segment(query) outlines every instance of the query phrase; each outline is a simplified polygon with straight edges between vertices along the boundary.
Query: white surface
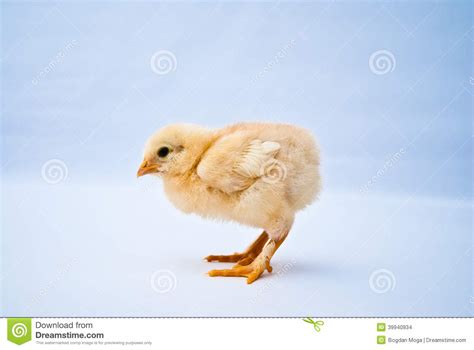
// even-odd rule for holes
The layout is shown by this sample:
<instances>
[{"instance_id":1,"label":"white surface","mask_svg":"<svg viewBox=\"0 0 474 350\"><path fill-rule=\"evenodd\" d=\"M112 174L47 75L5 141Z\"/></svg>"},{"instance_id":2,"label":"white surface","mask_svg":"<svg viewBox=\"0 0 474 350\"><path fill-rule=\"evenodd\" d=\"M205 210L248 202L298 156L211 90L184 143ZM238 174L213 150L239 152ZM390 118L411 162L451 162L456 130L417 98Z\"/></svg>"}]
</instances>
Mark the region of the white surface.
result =
<instances>
[{"instance_id":1,"label":"white surface","mask_svg":"<svg viewBox=\"0 0 474 350\"><path fill-rule=\"evenodd\" d=\"M3 241L2 316L310 316L472 316L471 300L472 252L470 231L472 208L469 202L455 201L451 202L429 199L380 196L361 196L324 192L319 202L298 215L292 232L273 259L274 274L266 274L252 285L247 285L244 278L211 278L205 275L207 270L230 265L206 262L201 259L208 254L230 253L244 249L260 232L253 229L232 224L207 221L195 216L185 216L171 206L165 198L160 184L151 179L144 181L130 181L130 187L97 187L57 185L3 186ZM369 286L370 274L379 269L386 269L393 273L392 288L384 293L375 293ZM158 293L152 287L151 279L156 270L170 270L176 279L168 293ZM155 284L155 289L166 288Z\"/></svg>"}]
</instances>

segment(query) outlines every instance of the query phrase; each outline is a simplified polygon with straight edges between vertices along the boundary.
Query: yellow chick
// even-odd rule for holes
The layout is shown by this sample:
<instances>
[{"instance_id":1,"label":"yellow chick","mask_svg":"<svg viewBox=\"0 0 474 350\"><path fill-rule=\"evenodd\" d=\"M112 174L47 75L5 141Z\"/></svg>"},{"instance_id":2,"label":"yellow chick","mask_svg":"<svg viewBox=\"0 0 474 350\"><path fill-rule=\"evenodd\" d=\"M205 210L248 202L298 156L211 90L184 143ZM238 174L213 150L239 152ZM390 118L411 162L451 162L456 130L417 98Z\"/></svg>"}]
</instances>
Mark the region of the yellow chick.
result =
<instances>
[{"instance_id":1,"label":"yellow chick","mask_svg":"<svg viewBox=\"0 0 474 350\"><path fill-rule=\"evenodd\" d=\"M294 221L295 213L313 202L320 190L321 184L319 169L320 158L319 151L311 134L305 129L291 125L268 123L242 123L214 130L195 125L185 124L175 124L167 126L156 132L147 142L144 153L144 159L137 173L138 177L148 174L159 175L163 180L165 193L170 201L179 209L186 213L194 213L203 217L234 221L243 224L263 229L263 233L243 252L229 255L212 255L205 257L207 261L236 262L234 268L208 271L210 276L236 276L247 277L247 283L251 283L258 279L265 270L271 271L270 260L287 236Z\"/></svg>"}]
</instances>

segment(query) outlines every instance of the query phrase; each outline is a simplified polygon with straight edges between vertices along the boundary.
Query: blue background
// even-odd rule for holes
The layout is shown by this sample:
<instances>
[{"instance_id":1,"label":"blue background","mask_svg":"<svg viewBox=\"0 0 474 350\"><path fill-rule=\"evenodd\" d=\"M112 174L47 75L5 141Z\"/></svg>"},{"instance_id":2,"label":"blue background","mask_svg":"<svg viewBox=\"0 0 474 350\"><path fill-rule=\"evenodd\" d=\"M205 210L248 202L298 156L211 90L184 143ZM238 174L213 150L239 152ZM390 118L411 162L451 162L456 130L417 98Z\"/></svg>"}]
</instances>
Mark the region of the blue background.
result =
<instances>
[{"instance_id":1,"label":"blue background","mask_svg":"<svg viewBox=\"0 0 474 350\"><path fill-rule=\"evenodd\" d=\"M246 2L186 2L83 2L2 2L2 94L1 165L2 187L1 316L397 316L472 316L474 301L472 267L472 97L474 86L472 67L472 2ZM275 271L248 287L243 279L210 279L204 273L218 265L202 262L203 255L241 251L259 232L232 224L215 223L179 213L164 197L160 182L153 178L135 179L145 140L154 130L169 123L186 121L216 128L239 121L259 120L295 123L312 130L321 145L324 188L320 200L297 217L293 232L273 260ZM169 50L175 57L172 71L160 76L151 69L151 57L159 50ZM48 184L42 176L42 166L51 159L60 159L67 174L59 184ZM375 74L369 63L371 55L383 49L394 55L387 74ZM172 276L170 290L159 294L153 288L155 272L165 270ZM371 287L371 275L389 270L388 290Z\"/></svg>"}]
</instances>

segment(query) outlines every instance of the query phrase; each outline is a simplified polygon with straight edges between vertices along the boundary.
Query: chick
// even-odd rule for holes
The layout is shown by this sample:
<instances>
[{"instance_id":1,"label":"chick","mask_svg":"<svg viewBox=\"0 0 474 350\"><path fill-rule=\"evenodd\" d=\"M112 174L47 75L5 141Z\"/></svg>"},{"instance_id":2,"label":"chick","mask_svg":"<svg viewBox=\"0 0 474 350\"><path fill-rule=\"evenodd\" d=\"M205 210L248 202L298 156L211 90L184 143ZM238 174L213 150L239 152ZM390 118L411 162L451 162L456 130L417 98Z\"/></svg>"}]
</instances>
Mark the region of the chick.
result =
<instances>
[{"instance_id":1,"label":"chick","mask_svg":"<svg viewBox=\"0 0 474 350\"><path fill-rule=\"evenodd\" d=\"M206 261L236 262L232 269L212 270L207 273L211 276L237 276L246 277L249 284L259 278L265 270L271 271L270 260L288 235L294 221L295 213L313 202L320 190L321 184L319 169L319 151L311 134L305 129L291 125L267 123L242 123L215 130L189 124L175 124L167 126L156 132L147 142L144 153L144 159L137 173L138 177L148 174L159 175L163 180L165 193L170 201L179 209L186 213L194 213L207 218L233 221L246 225L263 229L263 233L243 252L229 255L211 255L206 257Z\"/></svg>"}]
</instances>

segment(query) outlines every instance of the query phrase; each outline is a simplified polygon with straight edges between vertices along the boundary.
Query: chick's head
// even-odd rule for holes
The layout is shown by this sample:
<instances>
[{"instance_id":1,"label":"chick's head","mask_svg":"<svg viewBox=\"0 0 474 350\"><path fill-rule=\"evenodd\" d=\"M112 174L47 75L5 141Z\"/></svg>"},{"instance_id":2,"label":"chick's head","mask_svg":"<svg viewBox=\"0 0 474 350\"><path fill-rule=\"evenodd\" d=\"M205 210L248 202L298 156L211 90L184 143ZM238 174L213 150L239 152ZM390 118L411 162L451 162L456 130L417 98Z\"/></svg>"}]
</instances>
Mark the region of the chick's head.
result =
<instances>
[{"instance_id":1,"label":"chick's head","mask_svg":"<svg viewBox=\"0 0 474 350\"><path fill-rule=\"evenodd\" d=\"M162 128L152 135L145 145L144 158L137 173L138 177L148 174L166 176L170 176L183 174L193 168L200 157L207 147L211 133L208 129L199 126L188 124L174 124Z\"/></svg>"}]
</instances>

